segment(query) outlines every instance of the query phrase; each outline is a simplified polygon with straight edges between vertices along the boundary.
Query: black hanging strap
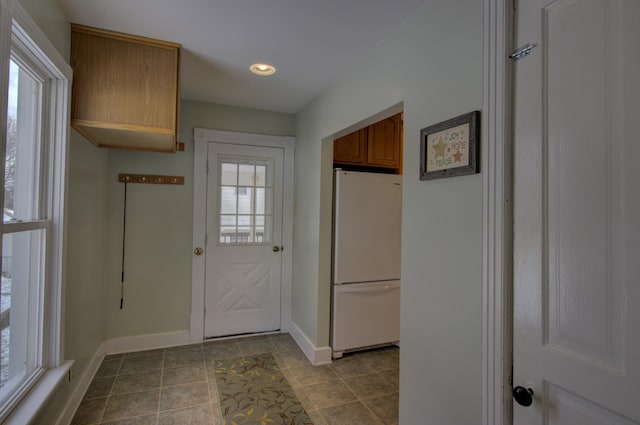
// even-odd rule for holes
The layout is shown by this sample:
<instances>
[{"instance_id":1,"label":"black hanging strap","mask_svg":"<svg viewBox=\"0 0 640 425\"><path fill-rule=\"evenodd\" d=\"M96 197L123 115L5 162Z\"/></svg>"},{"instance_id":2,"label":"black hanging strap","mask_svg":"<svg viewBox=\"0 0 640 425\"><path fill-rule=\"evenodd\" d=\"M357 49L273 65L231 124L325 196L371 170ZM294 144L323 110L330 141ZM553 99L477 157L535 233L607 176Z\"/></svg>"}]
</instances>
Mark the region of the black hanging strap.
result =
<instances>
[{"instance_id":1,"label":"black hanging strap","mask_svg":"<svg viewBox=\"0 0 640 425\"><path fill-rule=\"evenodd\" d=\"M125 180L124 185L124 196L123 219L123 225L122 248L122 257L121 286L121 290L120 309L123 309L124 293L124 278L125 256L125 252L126 230L126 218L127 196L127 183Z\"/></svg>"}]
</instances>

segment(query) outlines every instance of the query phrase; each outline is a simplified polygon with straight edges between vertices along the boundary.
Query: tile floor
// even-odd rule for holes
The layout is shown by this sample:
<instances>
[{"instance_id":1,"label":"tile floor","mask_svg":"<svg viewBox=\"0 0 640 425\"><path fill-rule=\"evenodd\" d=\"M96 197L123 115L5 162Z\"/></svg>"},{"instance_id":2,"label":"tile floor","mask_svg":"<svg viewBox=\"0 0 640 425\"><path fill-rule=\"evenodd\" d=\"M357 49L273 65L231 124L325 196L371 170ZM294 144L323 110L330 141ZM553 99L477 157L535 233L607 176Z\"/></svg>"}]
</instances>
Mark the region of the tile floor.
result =
<instances>
[{"instance_id":1,"label":"tile floor","mask_svg":"<svg viewBox=\"0 0 640 425\"><path fill-rule=\"evenodd\" d=\"M106 356L72 421L74 425L110 424L115 425L222 425L218 401L218 393L212 369L213 360L267 352L271 352L280 365L283 373L295 391L315 425L389 425L398 423L399 350L395 347L391 347L349 354L327 366L312 366L288 333L217 341L171 348Z\"/></svg>"}]
</instances>

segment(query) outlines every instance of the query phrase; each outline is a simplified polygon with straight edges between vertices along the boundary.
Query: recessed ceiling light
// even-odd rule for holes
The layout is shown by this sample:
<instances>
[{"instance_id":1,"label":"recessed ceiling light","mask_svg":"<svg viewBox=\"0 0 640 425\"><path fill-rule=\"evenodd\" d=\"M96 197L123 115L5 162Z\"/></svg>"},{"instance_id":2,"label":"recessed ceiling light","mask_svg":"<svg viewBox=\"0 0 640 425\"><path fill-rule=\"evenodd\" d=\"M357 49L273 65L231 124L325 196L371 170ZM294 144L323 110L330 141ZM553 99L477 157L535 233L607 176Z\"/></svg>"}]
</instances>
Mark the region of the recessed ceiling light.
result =
<instances>
[{"instance_id":1,"label":"recessed ceiling light","mask_svg":"<svg viewBox=\"0 0 640 425\"><path fill-rule=\"evenodd\" d=\"M274 74L276 72L276 68L274 66L267 64L261 63L257 63L250 66L250 71L258 75L266 76Z\"/></svg>"}]
</instances>

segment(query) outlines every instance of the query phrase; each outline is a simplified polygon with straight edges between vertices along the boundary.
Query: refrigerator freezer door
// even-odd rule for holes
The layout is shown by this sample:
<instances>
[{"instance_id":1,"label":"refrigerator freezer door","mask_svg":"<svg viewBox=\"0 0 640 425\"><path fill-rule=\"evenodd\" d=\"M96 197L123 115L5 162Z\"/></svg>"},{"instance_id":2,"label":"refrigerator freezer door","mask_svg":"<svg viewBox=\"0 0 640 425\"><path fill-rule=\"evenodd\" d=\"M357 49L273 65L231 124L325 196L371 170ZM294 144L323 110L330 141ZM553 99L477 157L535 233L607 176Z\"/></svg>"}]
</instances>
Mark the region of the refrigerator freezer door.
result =
<instances>
[{"instance_id":1,"label":"refrigerator freezer door","mask_svg":"<svg viewBox=\"0 0 640 425\"><path fill-rule=\"evenodd\" d=\"M391 280L400 278L401 220L402 196L402 176L388 174L356 172L336 170L334 185L334 235L333 284Z\"/></svg>"},{"instance_id":2,"label":"refrigerator freezer door","mask_svg":"<svg viewBox=\"0 0 640 425\"><path fill-rule=\"evenodd\" d=\"M400 341L400 280L382 282L339 285L333 285L333 307L332 348L334 352L341 352L347 350Z\"/></svg>"}]
</instances>

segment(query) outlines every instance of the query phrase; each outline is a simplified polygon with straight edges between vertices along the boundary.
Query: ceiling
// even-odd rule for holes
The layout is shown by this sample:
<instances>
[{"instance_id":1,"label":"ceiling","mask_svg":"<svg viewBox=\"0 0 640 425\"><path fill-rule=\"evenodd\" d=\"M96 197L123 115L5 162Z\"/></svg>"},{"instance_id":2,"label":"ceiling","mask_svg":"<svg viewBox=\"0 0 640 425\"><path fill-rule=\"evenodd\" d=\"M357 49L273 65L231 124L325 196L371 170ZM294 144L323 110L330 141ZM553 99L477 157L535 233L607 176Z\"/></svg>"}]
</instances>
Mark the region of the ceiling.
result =
<instances>
[{"instance_id":1,"label":"ceiling","mask_svg":"<svg viewBox=\"0 0 640 425\"><path fill-rule=\"evenodd\" d=\"M181 98L289 113L296 113L326 88L413 12L427 0L152 0L58 0L70 22L164 40L182 43ZM266 62L278 68L273 76L263 77L250 73L249 66L257 62Z\"/></svg>"}]
</instances>

